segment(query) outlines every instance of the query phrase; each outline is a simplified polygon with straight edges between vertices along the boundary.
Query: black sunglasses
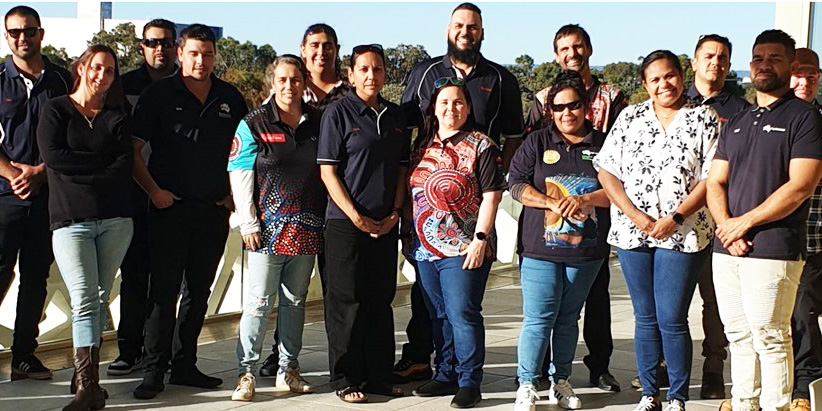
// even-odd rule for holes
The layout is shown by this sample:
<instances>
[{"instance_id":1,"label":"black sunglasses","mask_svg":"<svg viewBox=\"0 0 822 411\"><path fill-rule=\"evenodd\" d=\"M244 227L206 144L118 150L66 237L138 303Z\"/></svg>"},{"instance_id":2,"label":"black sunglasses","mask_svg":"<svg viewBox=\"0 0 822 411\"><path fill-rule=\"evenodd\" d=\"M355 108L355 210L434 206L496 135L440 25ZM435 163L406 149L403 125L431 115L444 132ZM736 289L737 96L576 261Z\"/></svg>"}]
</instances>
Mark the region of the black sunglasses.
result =
<instances>
[{"instance_id":1,"label":"black sunglasses","mask_svg":"<svg viewBox=\"0 0 822 411\"><path fill-rule=\"evenodd\" d=\"M460 87L465 84L463 79L452 77L445 77L437 79L434 83L435 89L439 89L449 84L455 86Z\"/></svg>"},{"instance_id":2,"label":"black sunglasses","mask_svg":"<svg viewBox=\"0 0 822 411\"><path fill-rule=\"evenodd\" d=\"M372 52L377 53L384 56L384 51L382 45L378 44L368 44L366 45L358 45L353 48L353 55L358 55L363 54L367 52Z\"/></svg>"},{"instance_id":3,"label":"black sunglasses","mask_svg":"<svg viewBox=\"0 0 822 411\"><path fill-rule=\"evenodd\" d=\"M173 41L169 38L160 38L158 39L144 39L140 42L145 46L151 48L156 48L159 44L165 48L171 48L173 45Z\"/></svg>"},{"instance_id":4,"label":"black sunglasses","mask_svg":"<svg viewBox=\"0 0 822 411\"><path fill-rule=\"evenodd\" d=\"M17 29L6 29L7 33L13 38L18 38L22 32L28 38L32 38L38 33L41 28L39 27L27 27L29 28Z\"/></svg>"},{"instance_id":5,"label":"black sunglasses","mask_svg":"<svg viewBox=\"0 0 822 411\"><path fill-rule=\"evenodd\" d=\"M562 104L550 103L549 106L553 112L563 112L566 108L570 110L576 110L582 108L582 101L579 100L568 103Z\"/></svg>"}]
</instances>

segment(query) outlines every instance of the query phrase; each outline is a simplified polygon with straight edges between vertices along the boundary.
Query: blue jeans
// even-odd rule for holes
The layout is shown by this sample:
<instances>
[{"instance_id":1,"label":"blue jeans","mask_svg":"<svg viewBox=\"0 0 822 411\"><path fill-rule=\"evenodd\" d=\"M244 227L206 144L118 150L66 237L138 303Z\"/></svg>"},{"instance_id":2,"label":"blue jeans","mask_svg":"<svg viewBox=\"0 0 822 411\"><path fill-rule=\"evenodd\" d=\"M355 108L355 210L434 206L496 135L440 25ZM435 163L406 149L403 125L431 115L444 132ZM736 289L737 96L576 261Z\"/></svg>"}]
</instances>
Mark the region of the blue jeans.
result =
<instances>
[{"instance_id":1,"label":"blue jeans","mask_svg":"<svg viewBox=\"0 0 822 411\"><path fill-rule=\"evenodd\" d=\"M249 275L248 298L245 304L240 322L239 335L236 352L239 363L238 368L240 375L247 372L254 373L260 357L269 317L275 298L278 300L277 328L279 332L279 366L284 367L298 368L299 364L297 358L302 346L302 337L305 318L305 302L315 258L315 255L291 256L280 256L268 255L256 252L248 252Z\"/></svg>"},{"instance_id":2,"label":"blue jeans","mask_svg":"<svg viewBox=\"0 0 822 411\"><path fill-rule=\"evenodd\" d=\"M72 324L73 344L75 348L98 346L107 323L108 301L114 279L129 246L133 231L132 218L119 218L114 218L76 223L53 231L52 243L54 255L62 277L70 295L72 311Z\"/></svg>"},{"instance_id":3,"label":"blue jeans","mask_svg":"<svg viewBox=\"0 0 822 411\"><path fill-rule=\"evenodd\" d=\"M693 296L698 278L710 255L710 246L693 254L658 248L637 248L629 250L617 249L618 255L630 294L635 316L635 355L644 396L656 397L659 393L657 367L663 353L667 364L670 386L667 398L687 401L692 359L692 342L688 322L688 309Z\"/></svg>"},{"instance_id":4,"label":"blue jeans","mask_svg":"<svg viewBox=\"0 0 822 411\"><path fill-rule=\"evenodd\" d=\"M457 382L460 388L479 388L482 380L485 355L485 332L481 305L492 261L485 261L482 266L474 270L462 270L465 257L452 257L439 260L418 262L419 279L426 305L432 318L434 342L436 349L435 361L437 372L435 379L442 382Z\"/></svg>"},{"instance_id":5,"label":"blue jeans","mask_svg":"<svg viewBox=\"0 0 822 411\"><path fill-rule=\"evenodd\" d=\"M518 367L517 374L520 384L530 383L537 386L541 368L550 341L553 350L550 374L552 381L566 380L570 377L579 333L578 320L589 291L604 260L559 263L524 257L521 266L521 285L524 317L518 345Z\"/></svg>"}]
</instances>

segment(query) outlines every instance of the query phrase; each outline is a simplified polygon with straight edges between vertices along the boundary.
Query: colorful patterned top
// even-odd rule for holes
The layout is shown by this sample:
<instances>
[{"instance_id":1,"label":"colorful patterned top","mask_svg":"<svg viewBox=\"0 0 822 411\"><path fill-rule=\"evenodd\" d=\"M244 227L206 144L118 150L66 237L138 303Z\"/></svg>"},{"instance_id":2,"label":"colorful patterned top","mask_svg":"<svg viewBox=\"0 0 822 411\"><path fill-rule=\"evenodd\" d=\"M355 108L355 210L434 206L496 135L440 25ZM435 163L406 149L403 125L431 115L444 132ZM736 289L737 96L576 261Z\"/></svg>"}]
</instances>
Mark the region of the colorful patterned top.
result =
<instances>
[{"instance_id":1,"label":"colorful patterned top","mask_svg":"<svg viewBox=\"0 0 822 411\"><path fill-rule=\"evenodd\" d=\"M322 232L326 203L326 194L316 163L320 118L319 111L303 103L303 115L297 128L293 129L282 122L276 103L272 100L249 113L238 126L231 149L228 167L237 213L240 219L240 230L243 235L259 232L262 238L262 248L255 251L265 254L290 256L318 254L322 245Z\"/></svg>"},{"instance_id":2,"label":"colorful patterned top","mask_svg":"<svg viewBox=\"0 0 822 411\"><path fill-rule=\"evenodd\" d=\"M431 261L456 256L471 243L473 239L483 193L503 190L506 186L501 163L501 153L497 145L487 136L478 132L460 132L442 141L437 138L428 146L412 155L412 170L409 180L409 187L412 195L414 228L417 245L412 253L416 261ZM489 234L489 243L495 249L495 236L493 228Z\"/></svg>"}]
</instances>

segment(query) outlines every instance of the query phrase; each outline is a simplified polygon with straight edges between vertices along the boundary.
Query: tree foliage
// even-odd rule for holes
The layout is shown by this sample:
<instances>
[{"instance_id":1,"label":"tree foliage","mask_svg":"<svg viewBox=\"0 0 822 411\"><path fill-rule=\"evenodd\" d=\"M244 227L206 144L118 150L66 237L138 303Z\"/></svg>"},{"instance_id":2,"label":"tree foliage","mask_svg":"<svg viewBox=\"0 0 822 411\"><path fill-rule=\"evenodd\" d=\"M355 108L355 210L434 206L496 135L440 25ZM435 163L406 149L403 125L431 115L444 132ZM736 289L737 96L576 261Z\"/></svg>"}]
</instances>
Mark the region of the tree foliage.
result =
<instances>
[{"instance_id":1,"label":"tree foliage","mask_svg":"<svg viewBox=\"0 0 822 411\"><path fill-rule=\"evenodd\" d=\"M135 26L131 23L122 23L110 31L101 31L95 34L87 43L89 46L98 44L102 44L108 46L114 50L117 54L120 73L125 73L139 67L143 62L143 58L138 39L135 33Z\"/></svg>"},{"instance_id":2,"label":"tree foliage","mask_svg":"<svg viewBox=\"0 0 822 411\"><path fill-rule=\"evenodd\" d=\"M277 56L276 51L268 43L259 47L247 41L242 43L230 37L218 39L217 46L217 53L214 71L215 75L232 84L242 93L250 107L258 107L269 94L269 90L265 83L265 68L272 63Z\"/></svg>"},{"instance_id":3,"label":"tree foliage","mask_svg":"<svg viewBox=\"0 0 822 411\"><path fill-rule=\"evenodd\" d=\"M51 45L46 45L41 48L41 52L44 57L48 58L50 62L54 64L63 68L68 69L72 59L70 59L65 48L61 48L57 49Z\"/></svg>"},{"instance_id":4,"label":"tree foliage","mask_svg":"<svg viewBox=\"0 0 822 411\"><path fill-rule=\"evenodd\" d=\"M415 65L430 58L429 54L425 50L423 46L419 45L413 45L399 44L398 46L385 49L386 67L386 82L389 84L402 84L406 76Z\"/></svg>"}]
</instances>

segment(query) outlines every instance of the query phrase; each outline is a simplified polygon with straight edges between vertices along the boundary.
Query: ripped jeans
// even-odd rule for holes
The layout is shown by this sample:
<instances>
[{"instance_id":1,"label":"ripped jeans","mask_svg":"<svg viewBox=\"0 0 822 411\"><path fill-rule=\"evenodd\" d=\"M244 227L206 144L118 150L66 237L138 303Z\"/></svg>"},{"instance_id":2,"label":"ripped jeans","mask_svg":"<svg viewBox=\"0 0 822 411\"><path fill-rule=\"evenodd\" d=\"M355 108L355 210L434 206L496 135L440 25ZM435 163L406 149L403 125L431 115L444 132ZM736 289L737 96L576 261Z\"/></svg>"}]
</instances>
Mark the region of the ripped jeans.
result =
<instances>
[{"instance_id":1,"label":"ripped jeans","mask_svg":"<svg viewBox=\"0 0 822 411\"><path fill-rule=\"evenodd\" d=\"M255 373L261 354L269 317L275 298L278 300L277 328L279 332L279 364L281 368L298 368L299 364L297 358L302 346L302 338L305 316L305 302L315 258L315 255L293 256L276 256L253 252L248 252L248 292L240 322L239 335L236 351L239 363L238 370L240 375L247 372Z\"/></svg>"},{"instance_id":2,"label":"ripped jeans","mask_svg":"<svg viewBox=\"0 0 822 411\"><path fill-rule=\"evenodd\" d=\"M737 257L719 253L713 253L714 281L719 312L729 344L731 356L732 404L734 411L779 410L789 410L793 383L793 360L792 339L790 334L792 313L804 261L790 261Z\"/></svg>"}]
</instances>

